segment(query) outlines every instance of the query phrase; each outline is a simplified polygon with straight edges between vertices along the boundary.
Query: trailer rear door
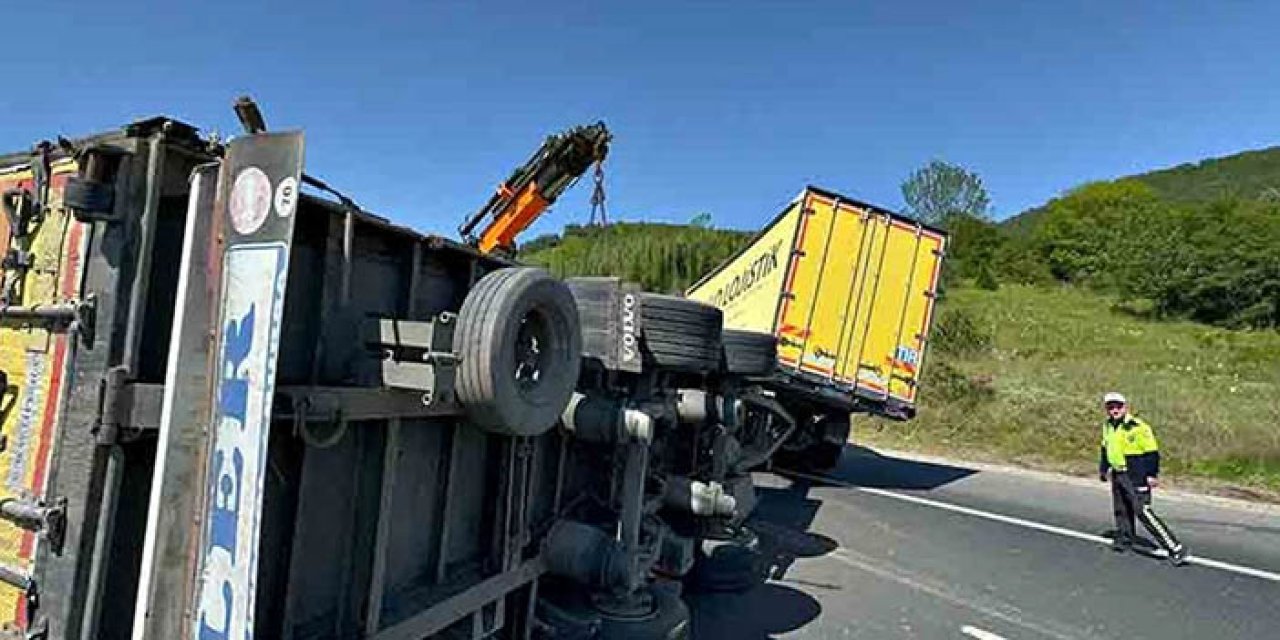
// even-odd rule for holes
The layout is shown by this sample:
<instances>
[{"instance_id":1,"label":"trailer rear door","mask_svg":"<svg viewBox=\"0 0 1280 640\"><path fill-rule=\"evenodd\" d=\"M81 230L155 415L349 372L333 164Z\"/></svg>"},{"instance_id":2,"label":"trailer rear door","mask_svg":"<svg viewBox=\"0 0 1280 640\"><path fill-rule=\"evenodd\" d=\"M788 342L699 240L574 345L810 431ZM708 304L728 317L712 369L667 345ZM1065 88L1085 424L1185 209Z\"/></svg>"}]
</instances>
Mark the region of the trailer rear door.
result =
<instances>
[{"instance_id":1,"label":"trailer rear door","mask_svg":"<svg viewBox=\"0 0 1280 640\"><path fill-rule=\"evenodd\" d=\"M47 186L38 184L30 165L0 168L0 194L5 194L7 212L0 216L0 256L7 258L0 274L0 373L0 425L3 429L4 445L0 458L0 499L35 507L59 508L55 501L45 499L52 444L57 436L63 395L75 338L64 324L56 326L14 317L13 309L53 305L78 298L85 230L62 206L62 190L77 165L66 159L47 168ZM38 533L43 527L29 520L24 523L8 516L0 520L0 626L27 629L27 598L35 596L32 578L38 544L58 544L58 531ZM28 206L42 198L48 200L41 205Z\"/></svg>"},{"instance_id":2,"label":"trailer rear door","mask_svg":"<svg viewBox=\"0 0 1280 640\"><path fill-rule=\"evenodd\" d=\"M903 217L809 187L795 206L803 211L777 324L780 363L808 376L849 388L865 399L894 403L893 413L914 408L923 353L930 323L946 236Z\"/></svg>"}]
</instances>

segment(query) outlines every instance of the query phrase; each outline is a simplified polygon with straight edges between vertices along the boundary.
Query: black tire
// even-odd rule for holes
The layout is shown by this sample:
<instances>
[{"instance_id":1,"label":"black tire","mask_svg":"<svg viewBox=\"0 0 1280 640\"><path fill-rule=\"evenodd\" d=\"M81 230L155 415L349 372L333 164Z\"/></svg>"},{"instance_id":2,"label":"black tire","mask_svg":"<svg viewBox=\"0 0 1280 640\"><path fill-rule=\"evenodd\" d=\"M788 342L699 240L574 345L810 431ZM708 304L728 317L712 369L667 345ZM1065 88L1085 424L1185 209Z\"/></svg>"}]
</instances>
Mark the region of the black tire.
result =
<instances>
[{"instance_id":1,"label":"black tire","mask_svg":"<svg viewBox=\"0 0 1280 640\"><path fill-rule=\"evenodd\" d=\"M822 440L810 448L809 457L815 469L825 471L835 468L839 463L851 432L851 423L849 414L845 412L829 413L820 418L819 423L822 427Z\"/></svg>"},{"instance_id":2,"label":"black tire","mask_svg":"<svg viewBox=\"0 0 1280 640\"><path fill-rule=\"evenodd\" d=\"M815 415L807 420L804 427L810 431L804 437L810 443L791 452L781 460L785 466L799 470L816 471L829 471L838 465L850 433L851 425L848 415L827 413Z\"/></svg>"},{"instance_id":3,"label":"black tire","mask_svg":"<svg viewBox=\"0 0 1280 640\"><path fill-rule=\"evenodd\" d=\"M811 446L802 452L803 466L812 471L829 471L837 466L842 455L844 445L828 442L823 442Z\"/></svg>"},{"instance_id":4,"label":"black tire","mask_svg":"<svg viewBox=\"0 0 1280 640\"><path fill-rule=\"evenodd\" d=\"M454 349L462 359L458 366L456 392L471 421L483 429L505 435L528 436L543 434L557 422L575 387L579 372L581 337L575 300L566 285L539 268L500 269L483 277L468 294L458 315Z\"/></svg>"},{"instance_id":5,"label":"black tire","mask_svg":"<svg viewBox=\"0 0 1280 640\"><path fill-rule=\"evenodd\" d=\"M63 199L64 205L74 210L98 213L111 211L114 203L114 188L111 184L92 181L78 176L72 176L67 180L63 193Z\"/></svg>"},{"instance_id":6,"label":"black tire","mask_svg":"<svg viewBox=\"0 0 1280 640\"><path fill-rule=\"evenodd\" d=\"M742 592L752 589L765 580L765 558L760 546L759 536L746 527L739 527L734 537L727 540L701 540L695 556L694 565L688 576L688 585L698 592Z\"/></svg>"},{"instance_id":7,"label":"black tire","mask_svg":"<svg viewBox=\"0 0 1280 640\"><path fill-rule=\"evenodd\" d=\"M545 638L549 640L595 640L598 636L601 623L601 615L587 601L586 597L579 593L540 593L537 604L537 617L542 627L542 632L534 635L534 638Z\"/></svg>"},{"instance_id":8,"label":"black tire","mask_svg":"<svg viewBox=\"0 0 1280 640\"><path fill-rule=\"evenodd\" d=\"M650 589L653 600L652 611L647 615L636 617L617 616L602 612L601 617L600 640L687 640L690 636L690 616L688 608L678 595L666 589Z\"/></svg>"},{"instance_id":9,"label":"black tire","mask_svg":"<svg viewBox=\"0 0 1280 640\"><path fill-rule=\"evenodd\" d=\"M660 368L699 373L713 372L719 369L721 357L722 314L719 309L696 301L670 296L645 293L640 295L641 333L641 349L647 361Z\"/></svg>"},{"instance_id":10,"label":"black tire","mask_svg":"<svg viewBox=\"0 0 1280 640\"><path fill-rule=\"evenodd\" d=\"M765 376L773 372L776 366L777 348L777 338L772 334L750 331L725 329L722 335L725 371L732 374L751 376Z\"/></svg>"}]
</instances>

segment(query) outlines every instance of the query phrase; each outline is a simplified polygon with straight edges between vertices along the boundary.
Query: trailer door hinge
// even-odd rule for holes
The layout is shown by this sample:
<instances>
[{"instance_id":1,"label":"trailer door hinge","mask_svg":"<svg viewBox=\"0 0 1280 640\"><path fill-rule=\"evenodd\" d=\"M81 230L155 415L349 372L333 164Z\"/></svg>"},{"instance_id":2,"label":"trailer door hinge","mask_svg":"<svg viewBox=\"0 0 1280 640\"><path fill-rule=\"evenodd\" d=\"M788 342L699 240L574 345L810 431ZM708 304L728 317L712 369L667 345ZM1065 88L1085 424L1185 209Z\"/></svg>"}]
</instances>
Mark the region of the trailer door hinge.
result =
<instances>
[{"instance_id":1,"label":"trailer door hinge","mask_svg":"<svg viewBox=\"0 0 1280 640\"><path fill-rule=\"evenodd\" d=\"M98 411L91 431L97 444L107 446L136 438L140 433L158 430L160 425L165 386L161 384L133 382L130 378L130 370L124 366L110 368L100 382Z\"/></svg>"},{"instance_id":2,"label":"trailer door hinge","mask_svg":"<svg viewBox=\"0 0 1280 640\"><path fill-rule=\"evenodd\" d=\"M93 428L93 432L97 444L107 446L118 443L120 429L123 423L122 414L129 408L123 398L123 393L130 371L128 367L122 365L110 368L101 382L98 415Z\"/></svg>"},{"instance_id":3,"label":"trailer door hinge","mask_svg":"<svg viewBox=\"0 0 1280 640\"><path fill-rule=\"evenodd\" d=\"M34 578L21 570L8 565L0 565L0 583L8 584L22 592L26 602L26 625L25 632L17 631L19 635L15 635L15 630L11 630L0 637L7 639L13 637L25 640L47 640L48 634L48 626L47 619L38 615L39 601L37 584Z\"/></svg>"},{"instance_id":4,"label":"trailer door hinge","mask_svg":"<svg viewBox=\"0 0 1280 640\"><path fill-rule=\"evenodd\" d=\"M67 501L65 497L59 497L49 503L11 498L0 500L0 519L8 521L23 529L37 533L43 537L49 544L51 552L55 555L61 555L65 537L66 511Z\"/></svg>"},{"instance_id":5,"label":"trailer door hinge","mask_svg":"<svg viewBox=\"0 0 1280 640\"><path fill-rule=\"evenodd\" d=\"M48 622L47 618L41 617L34 622L30 623L25 633L24 640L48 640ZM34 608L29 602L28 607Z\"/></svg>"},{"instance_id":6,"label":"trailer door hinge","mask_svg":"<svg viewBox=\"0 0 1280 640\"><path fill-rule=\"evenodd\" d=\"M87 346L93 343L96 318L96 296L92 295L85 298L57 304L41 305L18 305L0 304L0 323L18 323L39 324L51 330L65 330L77 333Z\"/></svg>"}]
</instances>

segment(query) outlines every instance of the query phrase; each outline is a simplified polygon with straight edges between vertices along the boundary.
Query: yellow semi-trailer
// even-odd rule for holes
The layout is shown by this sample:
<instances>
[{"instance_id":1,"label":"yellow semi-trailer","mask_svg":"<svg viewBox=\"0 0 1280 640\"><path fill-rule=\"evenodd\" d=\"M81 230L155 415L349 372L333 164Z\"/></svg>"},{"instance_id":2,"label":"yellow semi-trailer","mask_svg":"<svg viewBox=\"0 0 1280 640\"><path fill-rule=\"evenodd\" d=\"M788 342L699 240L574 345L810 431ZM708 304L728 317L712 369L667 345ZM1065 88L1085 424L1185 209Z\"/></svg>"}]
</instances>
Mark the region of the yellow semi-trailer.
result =
<instances>
[{"instance_id":1,"label":"yellow semi-trailer","mask_svg":"<svg viewBox=\"0 0 1280 640\"><path fill-rule=\"evenodd\" d=\"M809 186L769 223L748 246L691 287L687 296L722 308L727 328L770 333L778 338L778 371L773 383L788 404L817 405L838 417L841 411L863 411L905 420L915 413L924 356L947 238L944 232L882 208ZM803 415L807 413L803 406L795 409Z\"/></svg>"}]
</instances>

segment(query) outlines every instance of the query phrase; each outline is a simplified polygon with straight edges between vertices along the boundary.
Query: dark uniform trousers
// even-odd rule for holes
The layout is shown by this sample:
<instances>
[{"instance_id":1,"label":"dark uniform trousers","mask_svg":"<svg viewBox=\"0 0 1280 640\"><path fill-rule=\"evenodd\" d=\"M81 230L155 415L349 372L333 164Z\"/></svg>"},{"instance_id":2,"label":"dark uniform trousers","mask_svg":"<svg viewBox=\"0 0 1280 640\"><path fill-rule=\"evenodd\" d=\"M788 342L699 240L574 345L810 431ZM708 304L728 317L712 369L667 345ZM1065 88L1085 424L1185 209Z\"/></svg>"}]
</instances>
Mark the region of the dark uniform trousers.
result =
<instances>
[{"instance_id":1,"label":"dark uniform trousers","mask_svg":"<svg viewBox=\"0 0 1280 640\"><path fill-rule=\"evenodd\" d=\"M1144 482L1137 485L1126 471L1113 471L1111 475L1111 483L1116 530L1116 541L1121 542L1132 542L1135 537L1135 517L1151 533L1165 550L1171 552L1182 547L1173 533L1151 508L1151 496L1150 487Z\"/></svg>"}]
</instances>

